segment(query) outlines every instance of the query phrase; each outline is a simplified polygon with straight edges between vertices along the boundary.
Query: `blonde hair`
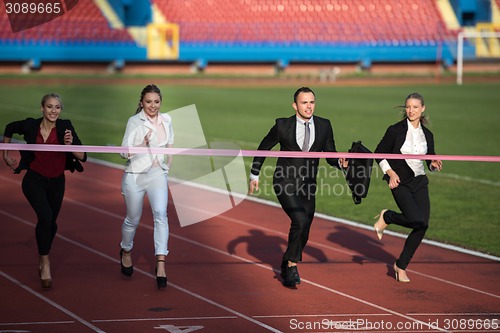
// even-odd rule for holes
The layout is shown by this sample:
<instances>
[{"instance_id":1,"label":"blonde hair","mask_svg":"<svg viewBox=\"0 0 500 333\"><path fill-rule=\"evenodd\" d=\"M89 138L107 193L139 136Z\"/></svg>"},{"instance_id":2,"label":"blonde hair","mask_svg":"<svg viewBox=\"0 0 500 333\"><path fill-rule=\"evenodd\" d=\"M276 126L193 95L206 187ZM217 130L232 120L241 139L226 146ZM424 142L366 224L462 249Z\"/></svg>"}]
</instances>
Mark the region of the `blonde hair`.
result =
<instances>
[{"instance_id":1,"label":"blonde hair","mask_svg":"<svg viewBox=\"0 0 500 333\"><path fill-rule=\"evenodd\" d=\"M406 109L406 102L410 99L416 99L420 101L423 107L424 105L425 107L424 99L422 95L416 92L410 94L406 97L404 105L397 106L397 108L402 109L402 119L407 119L407 115L405 111ZM430 121L429 123L428 117L426 113L422 113L420 120L421 124L424 125L429 125Z\"/></svg>"},{"instance_id":2,"label":"blonde hair","mask_svg":"<svg viewBox=\"0 0 500 333\"><path fill-rule=\"evenodd\" d=\"M54 98L59 101L61 108L62 111L64 107L64 106L63 102L61 98L58 94L54 93L50 93L43 96L41 102L41 106L44 107L45 105L45 104L49 98Z\"/></svg>"}]
</instances>

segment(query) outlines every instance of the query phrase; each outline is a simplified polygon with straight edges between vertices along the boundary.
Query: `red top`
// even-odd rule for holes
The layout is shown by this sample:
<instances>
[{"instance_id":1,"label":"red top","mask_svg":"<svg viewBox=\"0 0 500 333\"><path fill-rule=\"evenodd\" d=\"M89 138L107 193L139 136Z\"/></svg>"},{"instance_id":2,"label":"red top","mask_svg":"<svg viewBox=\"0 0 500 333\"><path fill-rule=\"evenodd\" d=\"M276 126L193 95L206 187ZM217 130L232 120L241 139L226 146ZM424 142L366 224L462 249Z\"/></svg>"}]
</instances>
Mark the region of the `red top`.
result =
<instances>
[{"instance_id":1,"label":"red top","mask_svg":"<svg viewBox=\"0 0 500 333\"><path fill-rule=\"evenodd\" d=\"M59 177L64 173L66 162L66 152L34 151L35 158L30 165L30 169L46 177L53 178ZM36 144L59 144L56 133L56 128L54 127L51 131L45 143L42 136L39 129L37 135Z\"/></svg>"}]
</instances>

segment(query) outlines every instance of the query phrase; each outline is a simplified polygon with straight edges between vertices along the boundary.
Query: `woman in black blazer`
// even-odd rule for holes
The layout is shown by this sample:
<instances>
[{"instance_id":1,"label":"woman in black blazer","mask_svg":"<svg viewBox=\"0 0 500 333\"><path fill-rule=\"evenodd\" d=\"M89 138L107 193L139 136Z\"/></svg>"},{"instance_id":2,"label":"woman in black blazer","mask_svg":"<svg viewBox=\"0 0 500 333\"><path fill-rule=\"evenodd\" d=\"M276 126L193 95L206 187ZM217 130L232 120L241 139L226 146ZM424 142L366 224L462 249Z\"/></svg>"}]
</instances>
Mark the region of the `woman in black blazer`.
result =
<instances>
[{"instance_id":1,"label":"woman in black blazer","mask_svg":"<svg viewBox=\"0 0 500 333\"><path fill-rule=\"evenodd\" d=\"M50 271L49 252L57 231L57 225L56 221L62 204L65 190L65 180L64 171L84 171L80 161L85 161L87 157L86 153L82 152L21 151L21 157L19 161L14 157L9 155L9 151L5 149L3 156L6 163L15 173L19 173L23 170L27 170L22 182L22 189L25 196L37 215L37 222L35 233L40 259L38 272L43 288L50 288L52 284L52 279ZM56 94L47 94L42 98L41 105L42 117L37 119L29 118L9 123L5 128L3 142L10 144L13 134L18 134L22 135L27 144L40 144L83 145L70 121L58 119L63 107L62 99Z\"/></svg>"},{"instance_id":2,"label":"woman in black blazer","mask_svg":"<svg viewBox=\"0 0 500 333\"><path fill-rule=\"evenodd\" d=\"M422 240L427 230L430 216L430 202L428 188L428 179L425 173L424 165L422 160L406 159L386 159L377 161L384 173L384 178L388 183L396 203L402 213L386 209L382 210L374 227L379 239L381 240L385 229L390 223L413 229L406 240L403 250L394 265L395 277L398 282L411 282L405 271ZM425 106L423 96L417 93L412 93L406 98L404 107L405 111L403 120L389 127L374 153L415 154L422 154L435 155L433 133L424 126L428 121L424 114ZM440 171L443 163L439 160L425 160L430 171Z\"/></svg>"}]
</instances>

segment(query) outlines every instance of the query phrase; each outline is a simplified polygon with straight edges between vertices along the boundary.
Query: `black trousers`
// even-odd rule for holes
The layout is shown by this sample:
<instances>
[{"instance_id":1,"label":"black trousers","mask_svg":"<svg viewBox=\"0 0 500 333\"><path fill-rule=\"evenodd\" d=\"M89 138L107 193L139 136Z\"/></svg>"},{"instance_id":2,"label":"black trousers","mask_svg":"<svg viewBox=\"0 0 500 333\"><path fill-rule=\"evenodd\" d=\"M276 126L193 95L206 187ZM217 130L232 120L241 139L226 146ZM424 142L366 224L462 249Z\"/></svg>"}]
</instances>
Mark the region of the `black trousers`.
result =
<instances>
[{"instance_id":1,"label":"black trousers","mask_svg":"<svg viewBox=\"0 0 500 333\"><path fill-rule=\"evenodd\" d=\"M414 255L424 236L428 228L430 216L430 203L428 187L428 179L426 175L414 177L410 182L403 184L392 190L392 194L396 203L401 211L401 213L389 210L385 212L384 219L387 224L394 224L413 229L406 240L402 252L395 264L401 269L406 269Z\"/></svg>"},{"instance_id":2,"label":"black trousers","mask_svg":"<svg viewBox=\"0 0 500 333\"><path fill-rule=\"evenodd\" d=\"M57 232L57 225L56 221L61 208L65 190L65 178L64 174L56 178L51 178L45 177L33 171L28 170L25 175L22 182L22 189L24 194L37 216L37 224L35 229L35 233L39 255L48 255L50 251L53 240Z\"/></svg>"},{"instance_id":3,"label":"black trousers","mask_svg":"<svg viewBox=\"0 0 500 333\"><path fill-rule=\"evenodd\" d=\"M289 217L291 221L288 239L288 245L283 257L283 261L289 261L297 263L302 260L302 252L307 243L311 226L315 211L315 205L316 181L304 181L298 178L291 180L277 183L276 181L273 187L279 201L284 211Z\"/></svg>"}]
</instances>

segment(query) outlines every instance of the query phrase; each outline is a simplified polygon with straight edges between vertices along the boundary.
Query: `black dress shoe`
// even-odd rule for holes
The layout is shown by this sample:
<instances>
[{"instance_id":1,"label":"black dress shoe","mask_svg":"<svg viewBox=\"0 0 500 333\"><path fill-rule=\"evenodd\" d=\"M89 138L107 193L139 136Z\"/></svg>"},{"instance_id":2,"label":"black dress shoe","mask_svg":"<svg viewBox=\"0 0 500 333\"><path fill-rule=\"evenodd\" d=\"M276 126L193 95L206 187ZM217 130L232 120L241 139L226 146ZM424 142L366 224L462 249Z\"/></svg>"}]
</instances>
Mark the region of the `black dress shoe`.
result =
<instances>
[{"instance_id":1,"label":"black dress shoe","mask_svg":"<svg viewBox=\"0 0 500 333\"><path fill-rule=\"evenodd\" d=\"M280 272L281 277L285 280L287 273L288 268L288 263L287 261L283 261L281 265L281 274ZM295 276L295 282L296 284L300 284L301 283L300 276L298 272L298 270L296 266L292 266L296 268L295 269L296 274L294 274Z\"/></svg>"},{"instance_id":2,"label":"black dress shoe","mask_svg":"<svg viewBox=\"0 0 500 333\"><path fill-rule=\"evenodd\" d=\"M133 265L128 267L124 266L122 261L123 253L129 253L121 249L120 252L120 257L121 273L126 276L128 277L132 276L133 272L134 272Z\"/></svg>"},{"instance_id":3,"label":"black dress shoe","mask_svg":"<svg viewBox=\"0 0 500 333\"><path fill-rule=\"evenodd\" d=\"M280 277L281 275L282 279L285 279L286 275L286 273L288 266L287 261L282 261L281 268Z\"/></svg>"},{"instance_id":4,"label":"black dress shoe","mask_svg":"<svg viewBox=\"0 0 500 333\"><path fill-rule=\"evenodd\" d=\"M297 266L290 266L292 267L287 267L286 272L286 274L284 278L284 285L288 287L295 287L297 283L297 280L300 280L299 276L298 278L298 273Z\"/></svg>"},{"instance_id":5,"label":"black dress shoe","mask_svg":"<svg viewBox=\"0 0 500 333\"><path fill-rule=\"evenodd\" d=\"M300 276L298 270L297 266L293 266L295 267L295 280L296 284L300 284L301 282Z\"/></svg>"}]
</instances>

